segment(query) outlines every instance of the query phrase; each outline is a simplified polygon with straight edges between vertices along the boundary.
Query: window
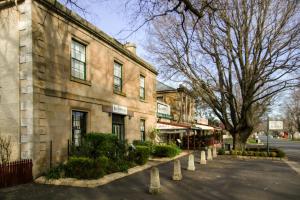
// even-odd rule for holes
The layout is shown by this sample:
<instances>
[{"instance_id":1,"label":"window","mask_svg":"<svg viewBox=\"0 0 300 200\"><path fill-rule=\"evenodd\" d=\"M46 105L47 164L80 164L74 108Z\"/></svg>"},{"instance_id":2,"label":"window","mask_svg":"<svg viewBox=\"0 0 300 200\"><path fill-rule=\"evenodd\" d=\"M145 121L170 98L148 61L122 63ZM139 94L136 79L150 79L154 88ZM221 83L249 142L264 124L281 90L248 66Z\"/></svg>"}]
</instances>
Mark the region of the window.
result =
<instances>
[{"instance_id":1,"label":"window","mask_svg":"<svg viewBox=\"0 0 300 200\"><path fill-rule=\"evenodd\" d=\"M145 141L146 138L145 133L145 121L146 120L142 119L140 121L140 129L141 137L141 141Z\"/></svg>"},{"instance_id":2,"label":"window","mask_svg":"<svg viewBox=\"0 0 300 200\"><path fill-rule=\"evenodd\" d=\"M164 100L163 96L158 96L157 99L159 101L164 102Z\"/></svg>"},{"instance_id":3,"label":"window","mask_svg":"<svg viewBox=\"0 0 300 200\"><path fill-rule=\"evenodd\" d=\"M145 77L141 75L140 76L140 98L141 100L145 100Z\"/></svg>"},{"instance_id":4,"label":"window","mask_svg":"<svg viewBox=\"0 0 300 200\"><path fill-rule=\"evenodd\" d=\"M86 133L87 118L87 114L86 112L76 111L72 111L72 141L75 146L80 146L82 138Z\"/></svg>"},{"instance_id":5,"label":"window","mask_svg":"<svg viewBox=\"0 0 300 200\"><path fill-rule=\"evenodd\" d=\"M116 62L114 64L114 91L117 92L122 92L122 65Z\"/></svg>"},{"instance_id":6,"label":"window","mask_svg":"<svg viewBox=\"0 0 300 200\"><path fill-rule=\"evenodd\" d=\"M72 40L71 51L71 56L72 60L71 67L71 73L72 77L77 78L82 80L86 80L86 46L74 40Z\"/></svg>"}]
</instances>

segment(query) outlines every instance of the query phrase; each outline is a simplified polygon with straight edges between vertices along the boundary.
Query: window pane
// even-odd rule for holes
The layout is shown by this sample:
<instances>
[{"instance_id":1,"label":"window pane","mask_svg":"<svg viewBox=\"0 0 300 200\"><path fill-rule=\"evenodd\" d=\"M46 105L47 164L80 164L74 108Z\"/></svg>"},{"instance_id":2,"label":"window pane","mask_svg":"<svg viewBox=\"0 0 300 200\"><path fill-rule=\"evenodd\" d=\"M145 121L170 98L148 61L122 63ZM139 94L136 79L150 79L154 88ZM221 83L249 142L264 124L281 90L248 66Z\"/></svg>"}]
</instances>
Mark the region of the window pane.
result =
<instances>
[{"instance_id":1,"label":"window pane","mask_svg":"<svg viewBox=\"0 0 300 200\"><path fill-rule=\"evenodd\" d=\"M114 65L114 76L116 76L120 78L122 78L122 66L119 64L115 62Z\"/></svg>"},{"instance_id":2,"label":"window pane","mask_svg":"<svg viewBox=\"0 0 300 200\"><path fill-rule=\"evenodd\" d=\"M140 77L140 87L143 87L144 89L145 85L145 77L141 76Z\"/></svg>"},{"instance_id":3,"label":"window pane","mask_svg":"<svg viewBox=\"0 0 300 200\"><path fill-rule=\"evenodd\" d=\"M72 76L80 79L85 79L85 64L81 62L74 59L72 59L72 71L71 69Z\"/></svg>"},{"instance_id":4,"label":"window pane","mask_svg":"<svg viewBox=\"0 0 300 200\"><path fill-rule=\"evenodd\" d=\"M85 62L85 46L73 40L72 43L72 58L74 58L80 61Z\"/></svg>"},{"instance_id":5,"label":"window pane","mask_svg":"<svg viewBox=\"0 0 300 200\"><path fill-rule=\"evenodd\" d=\"M145 98L144 89L145 88L140 88L140 98L143 99Z\"/></svg>"}]
</instances>

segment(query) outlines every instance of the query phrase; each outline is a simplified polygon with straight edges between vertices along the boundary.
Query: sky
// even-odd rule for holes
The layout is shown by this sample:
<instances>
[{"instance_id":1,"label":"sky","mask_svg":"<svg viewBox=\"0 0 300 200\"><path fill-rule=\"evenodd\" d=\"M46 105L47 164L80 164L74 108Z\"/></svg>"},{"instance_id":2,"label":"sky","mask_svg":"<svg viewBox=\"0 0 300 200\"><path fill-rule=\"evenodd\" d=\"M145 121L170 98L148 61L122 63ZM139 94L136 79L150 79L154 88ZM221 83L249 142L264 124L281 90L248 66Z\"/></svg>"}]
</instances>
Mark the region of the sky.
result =
<instances>
[{"instance_id":1,"label":"sky","mask_svg":"<svg viewBox=\"0 0 300 200\"><path fill-rule=\"evenodd\" d=\"M126 37L133 31L126 31L130 27L130 23L138 23L131 19L130 14L126 8L124 4L125 0L85 0L87 1L82 0L78 0L78 5L86 10L86 12L82 12L82 10L72 7L71 9L76 11L80 15L96 26L101 30L123 43L130 42L134 42L137 46L137 54L145 59L147 57L147 53L144 49L145 39L146 38L145 29L143 28L139 30L130 36ZM59 0L61 2L65 4L66 0Z\"/></svg>"}]
</instances>

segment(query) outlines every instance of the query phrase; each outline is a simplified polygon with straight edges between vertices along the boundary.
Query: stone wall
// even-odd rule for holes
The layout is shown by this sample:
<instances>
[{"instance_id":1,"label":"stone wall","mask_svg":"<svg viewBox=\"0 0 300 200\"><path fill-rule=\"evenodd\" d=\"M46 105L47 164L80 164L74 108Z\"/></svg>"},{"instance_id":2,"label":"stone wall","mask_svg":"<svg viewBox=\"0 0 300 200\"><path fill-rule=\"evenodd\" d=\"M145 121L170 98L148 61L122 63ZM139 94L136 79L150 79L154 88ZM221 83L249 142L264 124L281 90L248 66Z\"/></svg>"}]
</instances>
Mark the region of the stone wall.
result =
<instances>
[{"instance_id":1,"label":"stone wall","mask_svg":"<svg viewBox=\"0 0 300 200\"><path fill-rule=\"evenodd\" d=\"M19 76L19 32L18 28L19 22L19 16L18 12L12 3L11 5L2 10L0 7L0 76L0 136L2 137L11 138L12 146L12 155L11 160L17 160L20 156L20 150L19 145L20 137L19 132L20 134L19 123L20 125L19 98L20 100L19 91L19 83L20 85Z\"/></svg>"}]
</instances>

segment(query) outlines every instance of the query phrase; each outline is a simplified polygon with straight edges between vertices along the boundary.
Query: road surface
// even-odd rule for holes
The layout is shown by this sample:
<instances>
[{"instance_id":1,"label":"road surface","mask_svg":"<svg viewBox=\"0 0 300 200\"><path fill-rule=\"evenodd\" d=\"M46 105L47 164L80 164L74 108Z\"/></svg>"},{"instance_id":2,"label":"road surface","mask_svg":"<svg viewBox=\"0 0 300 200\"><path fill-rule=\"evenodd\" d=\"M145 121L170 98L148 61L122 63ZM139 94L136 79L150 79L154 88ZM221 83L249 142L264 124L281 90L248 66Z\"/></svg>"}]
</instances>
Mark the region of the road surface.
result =
<instances>
[{"instance_id":1,"label":"road surface","mask_svg":"<svg viewBox=\"0 0 300 200\"><path fill-rule=\"evenodd\" d=\"M298 162L296 163L300 164L300 142L298 141L292 141L284 139L276 139L269 137L269 141L270 147L276 147L281 149L285 152L287 156L289 161ZM267 137L265 136L259 136L260 140L265 144L267 144Z\"/></svg>"}]
</instances>

